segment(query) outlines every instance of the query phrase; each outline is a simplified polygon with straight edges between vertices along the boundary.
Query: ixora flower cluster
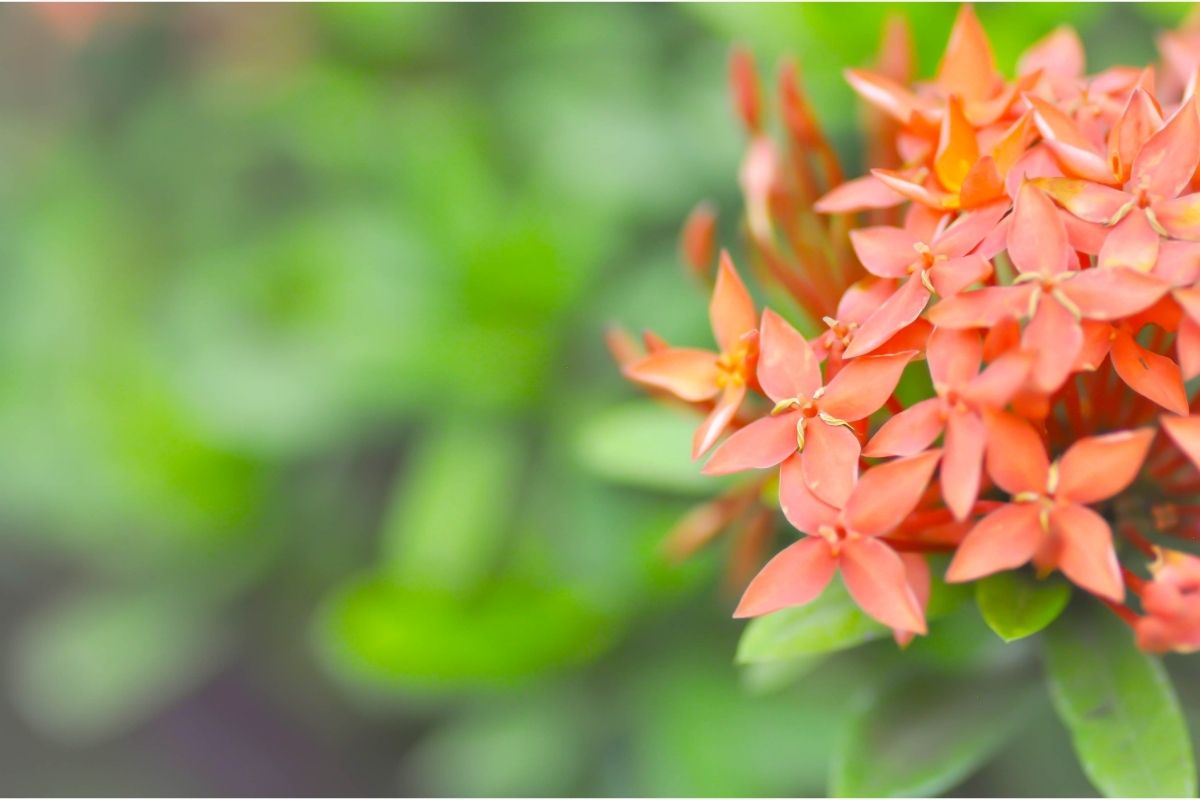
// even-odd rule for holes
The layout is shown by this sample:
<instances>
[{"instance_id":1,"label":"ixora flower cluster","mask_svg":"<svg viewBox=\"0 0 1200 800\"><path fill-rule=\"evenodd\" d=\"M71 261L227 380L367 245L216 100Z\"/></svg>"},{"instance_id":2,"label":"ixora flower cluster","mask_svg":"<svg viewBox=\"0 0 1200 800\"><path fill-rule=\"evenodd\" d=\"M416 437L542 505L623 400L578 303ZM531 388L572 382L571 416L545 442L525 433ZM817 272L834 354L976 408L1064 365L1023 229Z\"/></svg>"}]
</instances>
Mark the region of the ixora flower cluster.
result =
<instances>
[{"instance_id":1,"label":"ixora flower cluster","mask_svg":"<svg viewBox=\"0 0 1200 800\"><path fill-rule=\"evenodd\" d=\"M1070 29L1059 29L1024 53L1012 81L998 73L985 32L968 6L959 14L935 79L910 86L908 31L899 23L887 29L877 70L849 70L847 80L868 106L867 174L847 182L801 88L795 65L784 64L780 78L781 140L767 133L755 66L744 53L734 53L731 72L736 108L751 138L741 174L751 259L776 308L757 309L728 253L715 257L715 215L702 205L684 225L683 250L691 268L713 284L710 313L716 351L672 346L650 333L640 342L614 329L609 341L628 379L703 414L691 452L708 474L747 473L753 477L689 514L672 538L677 549L692 550L724 529L740 526L749 562L776 512L761 499L776 497L784 517L802 536L768 561L746 587L735 616L752 617L811 602L837 574L863 611L893 629L901 644L926 631L931 553L949 553L946 582L967 582L1031 564L1041 576L1057 571L1128 621L1144 650L1200 649L1200 562L1182 542L1200 540L1200 414L1193 415L1184 382L1200 374L1200 121L1196 98L1200 49L1181 32L1163 37L1161 68L1116 67L1085 76L1082 44ZM896 396L900 382L927 389L905 401Z\"/></svg>"}]
</instances>

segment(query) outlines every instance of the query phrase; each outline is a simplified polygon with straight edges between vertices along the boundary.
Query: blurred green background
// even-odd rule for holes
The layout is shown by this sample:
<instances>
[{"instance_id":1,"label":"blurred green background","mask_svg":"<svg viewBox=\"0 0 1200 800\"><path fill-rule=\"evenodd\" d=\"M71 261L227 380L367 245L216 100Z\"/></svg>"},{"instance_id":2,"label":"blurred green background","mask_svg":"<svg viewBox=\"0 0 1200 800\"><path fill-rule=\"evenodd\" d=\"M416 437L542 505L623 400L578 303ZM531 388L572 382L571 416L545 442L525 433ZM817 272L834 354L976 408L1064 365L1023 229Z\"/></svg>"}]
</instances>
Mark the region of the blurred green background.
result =
<instances>
[{"instance_id":1,"label":"blurred green background","mask_svg":"<svg viewBox=\"0 0 1200 800\"><path fill-rule=\"evenodd\" d=\"M817 110L856 171L856 106L839 70L870 61L887 13L910 16L924 75L935 67L956 6L403 6L350 5L7 6L0 10L0 629L0 789L6 794L823 794L831 744L875 672L906 668L884 642L865 660L819 668L797 683L782 675L740 674L732 659L741 625L728 618L734 595L722 582L723 544L680 567L663 558L660 540L683 511L714 490L686 459L691 420L651 407L622 382L602 343L605 322L654 328L676 342L707 343L703 290L677 265L677 226L697 199L713 198L722 212L722 240L737 249L737 170L743 142L726 94L725 61L732 42L749 44L767 70L783 52L798 56ZM1153 33L1182 19L1186 5L983 5L978 10L1006 70L1033 40L1066 21L1080 29L1094 68L1154 58ZM1026 735L956 791L963 794L1090 794L1045 703ZM910 656L970 676L970 632Z\"/></svg>"}]
</instances>

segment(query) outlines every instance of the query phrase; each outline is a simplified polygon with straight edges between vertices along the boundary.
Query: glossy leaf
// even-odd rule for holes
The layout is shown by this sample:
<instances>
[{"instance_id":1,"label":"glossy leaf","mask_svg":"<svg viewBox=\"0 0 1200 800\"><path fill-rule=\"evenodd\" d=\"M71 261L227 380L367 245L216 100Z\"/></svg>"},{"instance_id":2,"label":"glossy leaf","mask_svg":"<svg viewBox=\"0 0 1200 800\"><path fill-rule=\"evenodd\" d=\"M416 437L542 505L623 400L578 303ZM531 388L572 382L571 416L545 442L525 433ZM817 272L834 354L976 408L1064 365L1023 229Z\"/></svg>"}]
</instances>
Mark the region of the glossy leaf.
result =
<instances>
[{"instance_id":1,"label":"glossy leaf","mask_svg":"<svg viewBox=\"0 0 1200 800\"><path fill-rule=\"evenodd\" d=\"M1057 580L1037 580L1021 571L1006 571L989 576L976 583L975 599L984 619L992 630L1003 639L1010 642L1029 636L1042 630L1059 616L1070 600L1071 588L1067 583Z\"/></svg>"},{"instance_id":2,"label":"glossy leaf","mask_svg":"<svg viewBox=\"0 0 1200 800\"><path fill-rule=\"evenodd\" d=\"M853 716L834 750L829 790L832 796L886 797L936 795L954 787L976 770L1017 731L1033 710L1039 696L1036 685L1021 676L994 676L974 674L951 678L935 674L924 674L895 683L884 689Z\"/></svg>"},{"instance_id":3,"label":"glossy leaf","mask_svg":"<svg viewBox=\"0 0 1200 800\"><path fill-rule=\"evenodd\" d=\"M1159 660L1138 650L1128 630L1109 617L1073 617L1047 630L1045 654L1047 673L1055 708L1071 735L1080 763L1091 782L1107 796L1194 796L1197 788L1195 767L1187 727L1174 689Z\"/></svg>"}]
</instances>

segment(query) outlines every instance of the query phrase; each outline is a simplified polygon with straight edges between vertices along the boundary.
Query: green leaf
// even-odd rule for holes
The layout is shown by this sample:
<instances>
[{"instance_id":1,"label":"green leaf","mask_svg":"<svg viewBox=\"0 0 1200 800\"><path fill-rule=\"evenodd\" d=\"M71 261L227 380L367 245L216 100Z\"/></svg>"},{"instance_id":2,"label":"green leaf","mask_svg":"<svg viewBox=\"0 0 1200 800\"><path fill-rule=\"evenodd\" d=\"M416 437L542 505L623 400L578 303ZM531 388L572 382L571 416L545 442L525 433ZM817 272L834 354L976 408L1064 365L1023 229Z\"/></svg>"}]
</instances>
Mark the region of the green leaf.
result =
<instances>
[{"instance_id":1,"label":"green leaf","mask_svg":"<svg viewBox=\"0 0 1200 800\"><path fill-rule=\"evenodd\" d=\"M1110 617L1093 615L1069 618L1048 630L1045 639L1046 666L1054 705L1071 736L1084 772L1096 787L1107 796L1196 796L1196 774L1188 731L1173 687L1159 661L1137 649L1130 631Z\"/></svg>"},{"instance_id":2,"label":"green leaf","mask_svg":"<svg viewBox=\"0 0 1200 800\"><path fill-rule=\"evenodd\" d=\"M218 664L223 647L206 614L181 598L163 593L115 594L85 593L66 599L31 618L20 631L13 649L14 667L10 675L11 695L25 719L45 736L64 742L87 745L122 733L148 718L206 678Z\"/></svg>"},{"instance_id":3,"label":"green leaf","mask_svg":"<svg viewBox=\"0 0 1200 800\"><path fill-rule=\"evenodd\" d=\"M366 688L428 690L488 687L590 659L608 643L611 635L611 622L565 588L546 587L513 578L493 581L469 596L447 589L409 586L381 576L367 576L349 583L326 604L318 620L318 641L327 664L337 673Z\"/></svg>"},{"instance_id":4,"label":"green leaf","mask_svg":"<svg viewBox=\"0 0 1200 800\"><path fill-rule=\"evenodd\" d=\"M494 566L513 507L524 454L515 437L500 427L450 421L425 440L401 475L382 535L385 557L393 576L409 584L462 590L472 588Z\"/></svg>"},{"instance_id":5,"label":"green leaf","mask_svg":"<svg viewBox=\"0 0 1200 800\"><path fill-rule=\"evenodd\" d=\"M866 615L851 598L841 581L831 583L817 599L805 605L786 609L751 620L743 632L737 651L737 662L747 664L788 660L847 649L890 634L889 629ZM957 585L948 585L934 577L927 617L931 620L944 616L959 607L965 597L965 590Z\"/></svg>"},{"instance_id":6,"label":"green leaf","mask_svg":"<svg viewBox=\"0 0 1200 800\"><path fill-rule=\"evenodd\" d=\"M694 415L650 401L636 401L604 412L587 421L578 434L576 450L579 461L592 472L612 481L644 488L692 494L710 494L728 481L700 474L701 465L690 459L692 433L700 420Z\"/></svg>"},{"instance_id":7,"label":"green leaf","mask_svg":"<svg viewBox=\"0 0 1200 800\"><path fill-rule=\"evenodd\" d=\"M1024 572L1010 571L992 575L977 582L975 595L977 604L986 622L1000 637L1009 642L1029 636L1045 628L1059 616L1070 600L1071 592L1070 585L1060 579L1038 580Z\"/></svg>"},{"instance_id":8,"label":"green leaf","mask_svg":"<svg viewBox=\"0 0 1200 800\"><path fill-rule=\"evenodd\" d=\"M846 649L890 634L888 628L869 617L859 609L840 581L833 581L817 599L805 605L786 609L751 620L744 630L737 649L737 662L744 664L783 661Z\"/></svg>"},{"instance_id":9,"label":"green leaf","mask_svg":"<svg viewBox=\"0 0 1200 800\"><path fill-rule=\"evenodd\" d=\"M853 715L836 747L831 761L830 792L833 796L932 796L952 788L976 770L1015 733L1036 706L1037 686L1015 674L991 676L976 674L959 678L927 673L889 685Z\"/></svg>"}]
</instances>

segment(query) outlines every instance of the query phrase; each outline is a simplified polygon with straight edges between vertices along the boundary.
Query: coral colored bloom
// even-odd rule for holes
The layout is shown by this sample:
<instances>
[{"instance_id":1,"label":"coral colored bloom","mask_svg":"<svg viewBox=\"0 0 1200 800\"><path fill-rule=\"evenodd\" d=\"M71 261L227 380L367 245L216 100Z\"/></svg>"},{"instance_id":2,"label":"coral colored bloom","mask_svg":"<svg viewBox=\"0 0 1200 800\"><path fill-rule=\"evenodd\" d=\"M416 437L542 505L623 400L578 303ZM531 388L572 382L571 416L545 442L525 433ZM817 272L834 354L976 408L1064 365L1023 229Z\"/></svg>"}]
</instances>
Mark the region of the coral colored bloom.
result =
<instances>
[{"instance_id":1,"label":"coral colored bloom","mask_svg":"<svg viewBox=\"0 0 1200 800\"><path fill-rule=\"evenodd\" d=\"M1143 429L1080 439L1056 463L1050 464L1040 439L1028 422L1005 412L991 417L993 447L987 450L987 469L994 482L1012 497L1010 502L982 519L964 538L945 576L951 582L969 581L1034 561L1041 570L1060 569L1074 584L1115 602L1123 598L1123 584L1108 522L1089 506L1113 497L1132 484L1144 461L1155 432Z\"/></svg>"},{"instance_id":2,"label":"coral colored bloom","mask_svg":"<svg viewBox=\"0 0 1200 800\"><path fill-rule=\"evenodd\" d=\"M807 536L776 555L749 584L735 612L735 617L752 617L815 600L839 569L849 593L866 613L893 629L923 634L926 629L922 604L909 582L905 564L898 553L881 540L914 509L931 477L940 454L935 450L875 467L864 474L837 503L826 503L810 492L794 457L781 470L780 499L786 517Z\"/></svg>"},{"instance_id":3,"label":"coral colored bloom","mask_svg":"<svg viewBox=\"0 0 1200 800\"><path fill-rule=\"evenodd\" d=\"M1077 160L1069 165L1076 177L1042 178L1035 182L1070 213L1083 220L1111 228L1099 253L1098 268L1123 267L1143 272L1155 270L1162 237L1200 241L1200 193L1182 195L1200 163L1200 121L1194 100L1188 99L1165 124L1160 109L1149 93L1139 88L1131 94L1123 116L1110 132L1107 157L1075 142L1061 123L1057 130L1044 120L1049 116L1062 114L1043 102L1034 100L1041 128L1050 146L1075 154Z\"/></svg>"},{"instance_id":4,"label":"coral colored bloom","mask_svg":"<svg viewBox=\"0 0 1200 800\"><path fill-rule=\"evenodd\" d=\"M650 386L663 389L686 401L697 402L716 400L712 410L697 430L693 442L693 458L697 458L709 449L729 424L746 395L748 383L754 381L754 369L758 353L757 332L757 316L753 301L727 254L723 252L710 306L710 322L720 353L688 348L664 348L624 367L626 377Z\"/></svg>"},{"instance_id":5,"label":"coral colored bloom","mask_svg":"<svg viewBox=\"0 0 1200 800\"><path fill-rule=\"evenodd\" d=\"M989 207L961 215L953 224L946 227L949 217L944 217L926 241L921 231L885 226L863 228L851 232L851 241L856 254L868 271L882 278L900 279L902 283L894 293L865 319L844 354L848 358L870 353L917 319L935 292L943 296L949 296L991 275L992 267L986 256L975 251L984 238L994 230L1008 209L1007 203L994 203Z\"/></svg>"},{"instance_id":6,"label":"coral colored bloom","mask_svg":"<svg viewBox=\"0 0 1200 800\"><path fill-rule=\"evenodd\" d=\"M808 341L782 318L767 308L763 314L761 332L762 351L758 362L758 381L767 397L775 404L770 414L753 422L731 435L715 452L703 470L707 475L774 467L798 451L809 488L820 498L833 504L846 493L856 477L861 445L849 423L868 417L887 401L914 352L862 358L848 362L827 385L823 382L819 363Z\"/></svg>"},{"instance_id":7,"label":"coral colored bloom","mask_svg":"<svg viewBox=\"0 0 1200 800\"><path fill-rule=\"evenodd\" d=\"M944 432L945 438L941 486L946 505L959 521L966 518L977 498L987 437L985 414L1003 409L1025 381L1031 365L1031 358L1021 352L1003 355L981 373L983 345L977 332L938 329L929 337L927 357L936 395L897 414L884 423L863 452L868 457L913 455L926 449Z\"/></svg>"},{"instance_id":8,"label":"coral colored bloom","mask_svg":"<svg viewBox=\"0 0 1200 800\"><path fill-rule=\"evenodd\" d=\"M1200 558L1172 552L1157 559L1149 583L1138 576L1153 548L1139 530L1200 541L1200 415L1184 381L1200 377L1200 74L1200 18L1159 39L1166 67L1116 66L1088 75L1082 41L1069 27L1058 28L1020 54L1015 74L1002 74L975 12L961 8L935 75L914 82L911 37L904 23L889 24L875 66L845 72L849 87L866 102L865 175L847 181L793 61L783 62L773 103L748 52L736 51L729 66L734 105L747 137L739 178L750 254L769 291L820 331L808 340L769 308L759 317L727 258L722 259L711 308L720 354L683 349L609 330L609 348L628 374L660 396L669 392L710 413L693 442L698 456L732 427L702 470L709 475L779 468L779 512L806 536L768 562L744 594L737 615L750 616L810 601L838 572L865 611L892 627L901 647L922 627L929 590L929 552L951 556L948 579L962 582L1032 563L1042 573L1057 569L1133 626L1140 646L1155 651L1200 649ZM762 473L724 488L727 494L689 514L672 542L687 552L729 527L742 531L730 574L743 574L768 540L773 510L762 494L774 477ZM701 207L685 226L684 259L707 282L716 232L713 216ZM938 464L938 488L927 487Z\"/></svg>"},{"instance_id":9,"label":"coral colored bloom","mask_svg":"<svg viewBox=\"0 0 1200 800\"><path fill-rule=\"evenodd\" d=\"M1200 558L1180 551L1158 548L1158 557L1150 566L1152 579L1141 588L1141 600L1145 616L1138 618L1134 625L1139 646L1150 652L1194 652L1200 649Z\"/></svg>"}]
</instances>

